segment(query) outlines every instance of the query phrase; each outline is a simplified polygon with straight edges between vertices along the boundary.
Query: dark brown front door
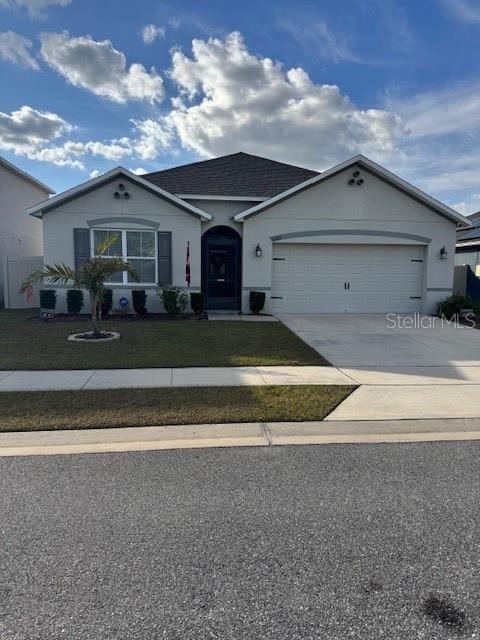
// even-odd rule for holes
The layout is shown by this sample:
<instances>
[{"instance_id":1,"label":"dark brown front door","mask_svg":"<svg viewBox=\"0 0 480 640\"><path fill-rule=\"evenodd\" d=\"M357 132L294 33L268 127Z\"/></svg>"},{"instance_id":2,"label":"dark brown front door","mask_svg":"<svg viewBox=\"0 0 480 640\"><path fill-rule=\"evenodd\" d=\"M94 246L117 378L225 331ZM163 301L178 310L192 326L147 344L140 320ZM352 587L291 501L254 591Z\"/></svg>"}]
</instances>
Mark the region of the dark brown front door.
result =
<instances>
[{"instance_id":1,"label":"dark brown front door","mask_svg":"<svg viewBox=\"0 0 480 640\"><path fill-rule=\"evenodd\" d=\"M241 275L241 239L236 231L228 227L213 227L204 234L202 256L202 289L207 299L207 309L226 309L231 310L240 309Z\"/></svg>"}]
</instances>

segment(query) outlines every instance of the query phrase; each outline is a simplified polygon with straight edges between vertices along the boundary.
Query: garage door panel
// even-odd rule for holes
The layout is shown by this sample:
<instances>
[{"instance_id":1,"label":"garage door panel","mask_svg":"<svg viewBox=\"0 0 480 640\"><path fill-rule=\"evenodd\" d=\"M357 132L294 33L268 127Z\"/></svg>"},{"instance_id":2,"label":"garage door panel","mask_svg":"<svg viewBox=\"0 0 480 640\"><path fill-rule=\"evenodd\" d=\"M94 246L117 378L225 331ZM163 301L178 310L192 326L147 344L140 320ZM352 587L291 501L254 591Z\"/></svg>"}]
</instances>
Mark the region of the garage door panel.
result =
<instances>
[{"instance_id":1,"label":"garage door panel","mask_svg":"<svg viewBox=\"0 0 480 640\"><path fill-rule=\"evenodd\" d=\"M274 258L272 272L272 308L274 313L336 313L340 312L375 313L393 312L410 313L420 311L423 286L424 247L400 245L323 245L288 244L274 245L273 252Z\"/></svg>"}]
</instances>

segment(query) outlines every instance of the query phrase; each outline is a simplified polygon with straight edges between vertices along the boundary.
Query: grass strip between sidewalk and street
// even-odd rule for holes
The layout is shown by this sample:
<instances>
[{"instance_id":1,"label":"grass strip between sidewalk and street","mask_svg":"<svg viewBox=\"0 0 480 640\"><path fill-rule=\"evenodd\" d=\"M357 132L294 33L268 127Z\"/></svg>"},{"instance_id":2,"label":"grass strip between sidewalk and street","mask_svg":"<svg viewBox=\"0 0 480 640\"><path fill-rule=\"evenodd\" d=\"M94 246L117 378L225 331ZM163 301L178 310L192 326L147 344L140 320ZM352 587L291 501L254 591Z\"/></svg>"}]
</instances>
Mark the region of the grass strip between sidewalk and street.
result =
<instances>
[{"instance_id":1,"label":"grass strip between sidewalk and street","mask_svg":"<svg viewBox=\"0 0 480 640\"><path fill-rule=\"evenodd\" d=\"M311 421L322 420L354 390L355 386L311 385L292 386L255 386L134 389L28 392L0 392L0 432L117 427L242 422L287 421Z\"/></svg>"}]
</instances>

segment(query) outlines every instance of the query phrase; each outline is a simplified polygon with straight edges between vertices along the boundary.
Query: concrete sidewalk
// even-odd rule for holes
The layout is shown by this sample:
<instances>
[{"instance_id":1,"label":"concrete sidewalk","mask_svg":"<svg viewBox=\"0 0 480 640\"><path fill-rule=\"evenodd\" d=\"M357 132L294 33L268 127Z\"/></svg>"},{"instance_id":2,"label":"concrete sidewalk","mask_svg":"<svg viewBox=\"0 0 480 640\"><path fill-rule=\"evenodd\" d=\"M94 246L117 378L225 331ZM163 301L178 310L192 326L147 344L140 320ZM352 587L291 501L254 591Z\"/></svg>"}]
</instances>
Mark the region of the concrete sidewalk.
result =
<instances>
[{"instance_id":1,"label":"concrete sidewalk","mask_svg":"<svg viewBox=\"0 0 480 640\"><path fill-rule=\"evenodd\" d=\"M293 385L309 384L316 385L351 385L355 383L351 378L334 367L314 366L263 366L261 367L214 367L127 369L79 370L42 371L0 371L0 391L70 390L95 389L175 387L204 386Z\"/></svg>"},{"instance_id":2,"label":"concrete sidewalk","mask_svg":"<svg viewBox=\"0 0 480 640\"><path fill-rule=\"evenodd\" d=\"M50 431L0 433L0 457L42 455L98 453L198 448L294 445L308 445L350 443L391 443L437 441L480 440L480 419L460 420L420 420L325 422L285 422L191 425Z\"/></svg>"}]
</instances>

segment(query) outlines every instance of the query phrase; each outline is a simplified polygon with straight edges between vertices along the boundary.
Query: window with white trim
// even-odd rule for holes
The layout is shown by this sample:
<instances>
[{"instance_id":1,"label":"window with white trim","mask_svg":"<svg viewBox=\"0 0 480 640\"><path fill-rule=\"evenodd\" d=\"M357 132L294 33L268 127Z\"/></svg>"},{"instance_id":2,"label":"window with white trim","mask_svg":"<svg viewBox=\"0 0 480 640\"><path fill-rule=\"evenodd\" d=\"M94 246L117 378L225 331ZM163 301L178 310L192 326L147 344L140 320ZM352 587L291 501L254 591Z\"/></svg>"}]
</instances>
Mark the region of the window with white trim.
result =
<instances>
[{"instance_id":1,"label":"window with white trim","mask_svg":"<svg viewBox=\"0 0 480 640\"><path fill-rule=\"evenodd\" d=\"M116 239L104 254L102 259L109 259L113 257L121 257L133 267L139 278L137 282L126 272L120 272L110 279L109 284L155 284L157 280L157 235L155 231L149 231L102 229L92 229L92 255L95 255L98 248L109 237L116 235Z\"/></svg>"}]
</instances>

